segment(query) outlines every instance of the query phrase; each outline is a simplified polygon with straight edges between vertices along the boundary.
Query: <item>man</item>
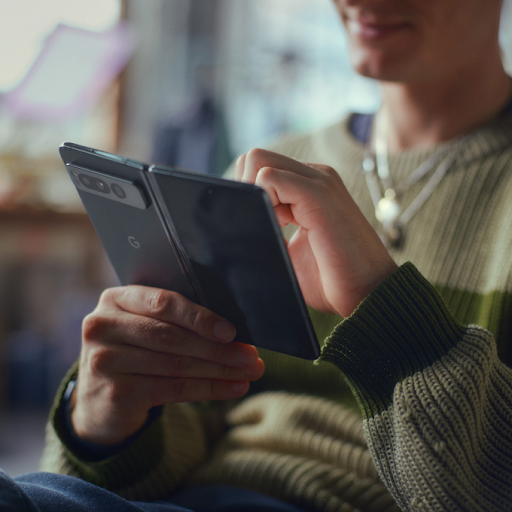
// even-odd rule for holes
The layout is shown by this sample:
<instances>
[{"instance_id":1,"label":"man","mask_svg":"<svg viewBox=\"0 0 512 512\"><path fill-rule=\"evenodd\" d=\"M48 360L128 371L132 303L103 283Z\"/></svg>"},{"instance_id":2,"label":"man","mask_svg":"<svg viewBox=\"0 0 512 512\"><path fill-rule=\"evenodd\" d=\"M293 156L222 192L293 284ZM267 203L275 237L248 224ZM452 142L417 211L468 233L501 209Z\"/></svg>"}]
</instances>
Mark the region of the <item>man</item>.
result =
<instances>
[{"instance_id":1,"label":"man","mask_svg":"<svg viewBox=\"0 0 512 512\"><path fill-rule=\"evenodd\" d=\"M254 150L237 160L236 178L261 185L268 192L280 223L299 225L287 247L320 338L329 335L320 358L317 366L273 353L238 344L232 325L172 292L133 286L105 291L96 310L84 320L83 347L78 370L73 368L60 391L43 465L45 469L77 476L128 498L148 501L171 496L170 502L199 510L221 510L226 497L248 492L237 505L247 511L257 492L278 499L269 506L319 510L504 510L512 508L512 441L508 427L512 403L509 279L512 274L510 219L512 121L508 109L512 85L501 64L498 42L500 0L336 0L348 36L354 69L381 81L382 106L376 116L353 116L314 135L283 140L270 151ZM260 379L251 397L233 402L248 391L250 381ZM210 405L197 407L188 402L210 401Z\"/></svg>"}]
</instances>

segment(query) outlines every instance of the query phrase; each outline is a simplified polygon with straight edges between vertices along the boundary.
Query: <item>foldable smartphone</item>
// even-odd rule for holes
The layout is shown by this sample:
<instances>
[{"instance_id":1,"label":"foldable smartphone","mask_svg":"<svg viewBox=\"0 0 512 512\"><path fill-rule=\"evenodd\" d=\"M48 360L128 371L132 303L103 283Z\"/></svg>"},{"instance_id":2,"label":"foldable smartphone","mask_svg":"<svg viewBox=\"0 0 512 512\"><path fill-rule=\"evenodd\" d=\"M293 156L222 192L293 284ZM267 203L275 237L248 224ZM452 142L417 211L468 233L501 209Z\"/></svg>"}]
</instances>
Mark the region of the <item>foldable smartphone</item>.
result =
<instances>
[{"instance_id":1,"label":"foldable smartphone","mask_svg":"<svg viewBox=\"0 0 512 512\"><path fill-rule=\"evenodd\" d=\"M271 205L266 193L257 186L177 169L146 164L101 151L65 142L60 148L61 156L122 285L138 284L172 290L212 310L232 322L237 328L236 340L301 358L314 359L319 356L319 345Z\"/></svg>"}]
</instances>

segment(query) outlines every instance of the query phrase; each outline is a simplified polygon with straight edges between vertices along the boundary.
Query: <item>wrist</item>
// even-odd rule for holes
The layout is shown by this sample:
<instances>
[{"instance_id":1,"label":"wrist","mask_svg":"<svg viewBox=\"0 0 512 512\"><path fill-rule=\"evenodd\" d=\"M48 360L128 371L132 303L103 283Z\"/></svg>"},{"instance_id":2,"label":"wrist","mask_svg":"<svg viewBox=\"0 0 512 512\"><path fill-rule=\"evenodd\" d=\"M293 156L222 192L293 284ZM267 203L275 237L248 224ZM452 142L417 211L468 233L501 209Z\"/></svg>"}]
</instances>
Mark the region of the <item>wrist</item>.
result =
<instances>
[{"instance_id":1,"label":"wrist","mask_svg":"<svg viewBox=\"0 0 512 512\"><path fill-rule=\"evenodd\" d=\"M335 313L345 318L349 317L368 296L393 274L394 274L399 267L389 256L389 260L383 264L371 268L366 277L359 284L350 295L342 296L338 305L334 307Z\"/></svg>"},{"instance_id":2,"label":"wrist","mask_svg":"<svg viewBox=\"0 0 512 512\"><path fill-rule=\"evenodd\" d=\"M71 414L71 419L74 431L79 438L85 442L105 447L118 445L122 444L132 436L136 435L144 426L148 419L149 411L142 416L135 422L130 422L130 428L126 428L128 422L123 420L109 425L103 425L92 424L86 420L82 422L82 417L76 408Z\"/></svg>"},{"instance_id":3,"label":"wrist","mask_svg":"<svg viewBox=\"0 0 512 512\"><path fill-rule=\"evenodd\" d=\"M83 441L96 445L105 447L119 445L123 443L132 436L137 434L144 426L148 422L149 411L144 411L139 414L137 414L132 411L114 411L112 406L108 405L96 411L93 407L85 405L86 399L80 396L80 391L76 384L70 395L69 408L69 416L73 430L77 437Z\"/></svg>"},{"instance_id":4,"label":"wrist","mask_svg":"<svg viewBox=\"0 0 512 512\"><path fill-rule=\"evenodd\" d=\"M378 270L372 269L372 273L367 283L361 288L360 293L360 297L355 306L351 312L352 313L363 300L367 298L370 294L393 274L399 267L389 256L389 260L385 264L379 265Z\"/></svg>"},{"instance_id":5,"label":"wrist","mask_svg":"<svg viewBox=\"0 0 512 512\"><path fill-rule=\"evenodd\" d=\"M76 399L76 393L74 392L76 385L76 380L72 379L68 384L62 399L63 408L62 409L62 420L65 427L67 443L73 453L81 459L90 462L99 462L115 455L130 445L161 413L161 407L155 407L149 411L148 418L145 424L133 435L124 440L124 442L108 446L96 444L85 440L78 436L73 425L71 417Z\"/></svg>"}]
</instances>

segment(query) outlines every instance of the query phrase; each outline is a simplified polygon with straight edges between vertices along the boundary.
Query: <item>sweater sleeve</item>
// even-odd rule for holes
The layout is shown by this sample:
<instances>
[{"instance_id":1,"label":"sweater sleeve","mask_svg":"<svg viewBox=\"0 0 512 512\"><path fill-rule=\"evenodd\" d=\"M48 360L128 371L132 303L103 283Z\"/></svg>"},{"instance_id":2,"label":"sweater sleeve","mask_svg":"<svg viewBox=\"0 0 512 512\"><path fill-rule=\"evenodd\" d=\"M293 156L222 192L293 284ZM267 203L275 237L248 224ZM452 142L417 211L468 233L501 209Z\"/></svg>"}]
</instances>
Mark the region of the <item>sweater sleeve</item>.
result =
<instances>
[{"instance_id":1,"label":"sweater sleeve","mask_svg":"<svg viewBox=\"0 0 512 512\"><path fill-rule=\"evenodd\" d=\"M73 449L73 442L65 425L61 409L64 405L63 397L69 381L76 371L76 367L71 369L61 386L47 426L46 445L40 465L40 470L73 476L107 489L127 499L147 501L164 498L185 484L198 465L206 458L208 441L201 412L199 408L190 404L169 404L164 406L160 415L123 449L100 461L92 461L81 458Z\"/></svg>"},{"instance_id":2,"label":"sweater sleeve","mask_svg":"<svg viewBox=\"0 0 512 512\"><path fill-rule=\"evenodd\" d=\"M476 326L463 327L452 317L436 291L409 262L401 267L364 300L356 311L336 328L325 344L320 360L334 363L346 376L356 396L364 416L364 427L369 448L380 475L399 506L405 511L433 510L495 512L512 509L512 370L498 359L495 341L490 333Z\"/></svg>"}]
</instances>

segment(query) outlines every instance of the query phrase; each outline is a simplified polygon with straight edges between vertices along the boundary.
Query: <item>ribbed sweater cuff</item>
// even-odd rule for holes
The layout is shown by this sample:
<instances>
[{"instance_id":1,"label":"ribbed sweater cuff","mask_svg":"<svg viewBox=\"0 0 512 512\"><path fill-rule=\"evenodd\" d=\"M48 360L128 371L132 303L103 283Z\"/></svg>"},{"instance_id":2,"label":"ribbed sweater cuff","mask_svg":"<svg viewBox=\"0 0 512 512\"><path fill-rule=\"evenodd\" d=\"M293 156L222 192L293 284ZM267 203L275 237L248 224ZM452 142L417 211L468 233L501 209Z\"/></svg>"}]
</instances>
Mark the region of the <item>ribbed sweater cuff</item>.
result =
<instances>
[{"instance_id":1,"label":"ribbed sweater cuff","mask_svg":"<svg viewBox=\"0 0 512 512\"><path fill-rule=\"evenodd\" d=\"M352 315L337 326L323 347L319 362L327 361L336 365L346 376L366 418L371 418L391 406L395 384L431 365L445 354L461 340L467 329L453 318L436 290L423 277L411 263L406 263L398 269L363 301Z\"/></svg>"}]
</instances>

